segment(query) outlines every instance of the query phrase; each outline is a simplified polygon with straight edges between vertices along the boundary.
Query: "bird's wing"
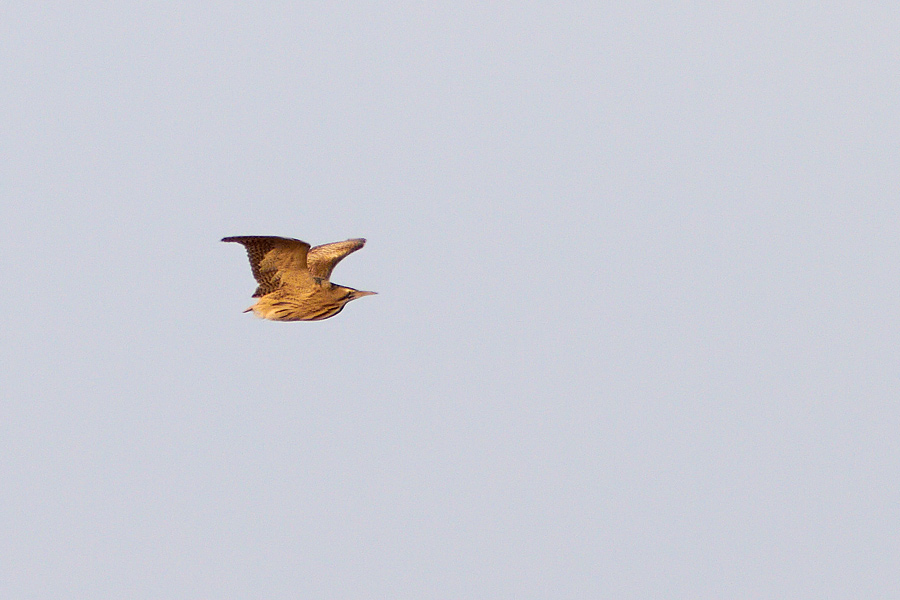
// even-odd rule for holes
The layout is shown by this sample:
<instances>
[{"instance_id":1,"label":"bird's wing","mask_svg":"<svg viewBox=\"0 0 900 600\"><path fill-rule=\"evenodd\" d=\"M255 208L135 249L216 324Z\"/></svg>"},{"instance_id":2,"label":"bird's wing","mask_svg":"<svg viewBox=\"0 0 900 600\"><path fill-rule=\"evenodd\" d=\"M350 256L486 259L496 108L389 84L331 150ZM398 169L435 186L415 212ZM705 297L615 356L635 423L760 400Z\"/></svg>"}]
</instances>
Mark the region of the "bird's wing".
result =
<instances>
[{"instance_id":1,"label":"bird's wing","mask_svg":"<svg viewBox=\"0 0 900 600\"><path fill-rule=\"evenodd\" d=\"M366 243L365 239L360 238L326 244L314 247L308 252L307 261L309 270L312 276L324 279L329 280L334 267L344 258L348 255L362 248Z\"/></svg>"},{"instance_id":2,"label":"bird's wing","mask_svg":"<svg viewBox=\"0 0 900 600\"><path fill-rule=\"evenodd\" d=\"M270 236L238 236L222 238L222 242L236 242L245 246L250 262L253 275L259 285L252 297L261 297L283 286L303 286L312 284L313 280L307 267L307 258L310 247L308 243L295 239Z\"/></svg>"}]
</instances>

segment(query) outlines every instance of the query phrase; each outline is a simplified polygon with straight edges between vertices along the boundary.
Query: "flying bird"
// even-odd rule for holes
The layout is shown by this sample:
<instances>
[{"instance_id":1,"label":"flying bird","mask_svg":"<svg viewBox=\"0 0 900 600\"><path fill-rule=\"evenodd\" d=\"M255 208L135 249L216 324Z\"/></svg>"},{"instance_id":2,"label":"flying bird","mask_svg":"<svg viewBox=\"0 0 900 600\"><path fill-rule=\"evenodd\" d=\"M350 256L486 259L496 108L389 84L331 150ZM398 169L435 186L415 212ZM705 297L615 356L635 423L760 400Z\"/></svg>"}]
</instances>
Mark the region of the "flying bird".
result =
<instances>
[{"instance_id":1,"label":"flying bird","mask_svg":"<svg viewBox=\"0 0 900 600\"><path fill-rule=\"evenodd\" d=\"M257 302L243 312L253 311L258 317L275 321L313 321L327 319L339 313L348 302L364 296L372 295L377 292L363 291L331 283L330 279L333 269L343 258L363 247L367 240L359 238L326 244L311 248L308 243L296 239L271 236L238 236L222 238L222 242L235 242L244 245L250 261L252 273L259 285L252 297L258 298Z\"/></svg>"}]
</instances>

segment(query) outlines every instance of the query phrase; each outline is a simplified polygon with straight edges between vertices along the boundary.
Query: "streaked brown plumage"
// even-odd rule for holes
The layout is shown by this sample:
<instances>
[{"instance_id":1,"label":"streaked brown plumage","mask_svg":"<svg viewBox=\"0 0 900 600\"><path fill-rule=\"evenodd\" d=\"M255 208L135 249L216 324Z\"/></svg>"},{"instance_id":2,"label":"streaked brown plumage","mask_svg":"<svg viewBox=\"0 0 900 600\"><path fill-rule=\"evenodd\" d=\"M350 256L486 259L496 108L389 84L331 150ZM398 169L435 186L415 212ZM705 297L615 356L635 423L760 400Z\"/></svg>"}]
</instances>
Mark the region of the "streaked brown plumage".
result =
<instances>
[{"instance_id":1,"label":"streaked brown plumage","mask_svg":"<svg viewBox=\"0 0 900 600\"><path fill-rule=\"evenodd\" d=\"M236 242L245 246L250 261L252 272L258 286L253 296L260 299L244 312L252 311L261 318L278 321L310 321L327 319L339 313L348 302L357 298L375 294L375 292L361 291L331 283L330 276L335 266L346 256L364 246L366 239L353 239L312 247L307 243L296 239L271 236L238 236L222 238L222 242Z\"/></svg>"}]
</instances>

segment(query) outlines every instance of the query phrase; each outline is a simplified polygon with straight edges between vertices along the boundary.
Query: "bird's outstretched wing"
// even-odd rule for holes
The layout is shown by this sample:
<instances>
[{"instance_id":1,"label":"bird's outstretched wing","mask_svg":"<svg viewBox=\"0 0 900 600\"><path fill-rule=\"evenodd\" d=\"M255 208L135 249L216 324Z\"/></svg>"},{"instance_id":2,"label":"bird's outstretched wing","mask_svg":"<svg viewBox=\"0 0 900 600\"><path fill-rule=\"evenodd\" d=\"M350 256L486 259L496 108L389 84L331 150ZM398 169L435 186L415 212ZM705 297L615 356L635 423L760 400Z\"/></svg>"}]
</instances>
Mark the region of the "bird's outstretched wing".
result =
<instances>
[{"instance_id":1,"label":"bird's outstretched wing","mask_svg":"<svg viewBox=\"0 0 900 600\"><path fill-rule=\"evenodd\" d=\"M283 286L298 286L311 285L313 280L307 267L307 257L311 246L307 243L296 239L271 236L237 236L223 238L222 242L236 242L245 246L250 262L253 275L259 285L252 297L261 297Z\"/></svg>"},{"instance_id":2,"label":"bird's outstretched wing","mask_svg":"<svg viewBox=\"0 0 900 600\"><path fill-rule=\"evenodd\" d=\"M329 280L335 266L344 258L348 255L362 248L367 243L365 239L359 238L326 244L314 247L309 252L307 258L308 269L312 276L324 279Z\"/></svg>"}]
</instances>

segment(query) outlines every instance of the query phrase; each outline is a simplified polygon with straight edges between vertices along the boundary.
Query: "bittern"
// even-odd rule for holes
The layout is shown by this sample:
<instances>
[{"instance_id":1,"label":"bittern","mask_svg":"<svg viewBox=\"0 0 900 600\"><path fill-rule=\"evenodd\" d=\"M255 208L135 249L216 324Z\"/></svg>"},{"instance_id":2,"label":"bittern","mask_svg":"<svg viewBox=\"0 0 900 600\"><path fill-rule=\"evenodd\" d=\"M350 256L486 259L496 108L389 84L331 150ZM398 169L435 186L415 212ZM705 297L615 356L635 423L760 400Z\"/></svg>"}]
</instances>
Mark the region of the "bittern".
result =
<instances>
[{"instance_id":1,"label":"bittern","mask_svg":"<svg viewBox=\"0 0 900 600\"><path fill-rule=\"evenodd\" d=\"M297 239L268 236L238 236L222 238L222 242L236 242L245 246L250 262L253 275L259 285L252 297L260 299L244 312L253 311L258 317L276 321L311 321L327 319L339 313L349 301L376 293L359 290L331 283L330 278L334 268L343 258L364 246L366 239L354 239L326 244L310 248L309 244Z\"/></svg>"}]
</instances>

